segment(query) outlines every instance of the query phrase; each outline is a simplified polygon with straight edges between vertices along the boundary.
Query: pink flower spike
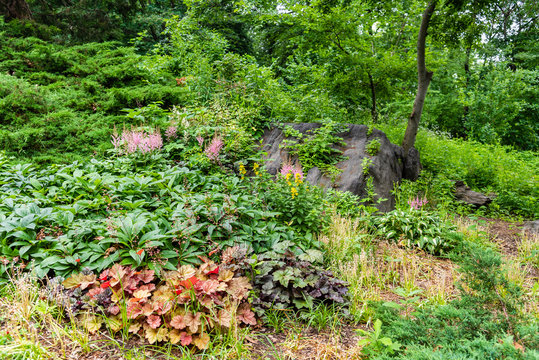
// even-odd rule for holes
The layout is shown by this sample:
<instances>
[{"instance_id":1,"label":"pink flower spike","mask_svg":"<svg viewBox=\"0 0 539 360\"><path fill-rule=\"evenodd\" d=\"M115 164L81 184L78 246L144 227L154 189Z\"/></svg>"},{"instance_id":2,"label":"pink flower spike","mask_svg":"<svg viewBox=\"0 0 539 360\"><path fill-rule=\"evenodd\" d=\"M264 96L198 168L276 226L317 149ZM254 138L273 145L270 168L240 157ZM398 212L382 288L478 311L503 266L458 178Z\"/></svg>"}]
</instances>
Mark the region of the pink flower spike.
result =
<instances>
[{"instance_id":1,"label":"pink flower spike","mask_svg":"<svg viewBox=\"0 0 539 360\"><path fill-rule=\"evenodd\" d=\"M167 140L169 140L173 138L177 138L177 127L175 126L169 126L165 132L165 137L166 135Z\"/></svg>"},{"instance_id":2,"label":"pink flower spike","mask_svg":"<svg viewBox=\"0 0 539 360\"><path fill-rule=\"evenodd\" d=\"M202 147L204 142L204 138L201 136L197 136L196 139L201 147Z\"/></svg>"},{"instance_id":3,"label":"pink flower spike","mask_svg":"<svg viewBox=\"0 0 539 360\"><path fill-rule=\"evenodd\" d=\"M292 170L292 173L294 176L295 177L299 175L299 176L302 180L304 176L303 173L301 165L298 163L297 163Z\"/></svg>"},{"instance_id":4,"label":"pink flower spike","mask_svg":"<svg viewBox=\"0 0 539 360\"><path fill-rule=\"evenodd\" d=\"M288 173L292 173L294 171L294 167L289 163L284 163L281 168L280 173L285 178Z\"/></svg>"},{"instance_id":5,"label":"pink flower spike","mask_svg":"<svg viewBox=\"0 0 539 360\"><path fill-rule=\"evenodd\" d=\"M206 148L204 152L209 159L212 160L217 160L219 156L219 154L221 150L224 145L224 143L220 137L216 136L212 139L212 140L208 147Z\"/></svg>"}]
</instances>

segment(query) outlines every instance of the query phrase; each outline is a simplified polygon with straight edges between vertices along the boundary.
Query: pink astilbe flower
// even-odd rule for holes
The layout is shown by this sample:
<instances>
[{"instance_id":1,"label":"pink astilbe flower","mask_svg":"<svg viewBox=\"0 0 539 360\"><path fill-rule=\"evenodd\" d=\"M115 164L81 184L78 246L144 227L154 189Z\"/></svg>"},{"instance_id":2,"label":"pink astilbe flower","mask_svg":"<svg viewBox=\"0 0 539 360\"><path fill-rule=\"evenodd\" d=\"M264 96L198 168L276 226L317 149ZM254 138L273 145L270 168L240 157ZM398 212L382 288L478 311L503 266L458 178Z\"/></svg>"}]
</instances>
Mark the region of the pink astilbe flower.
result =
<instances>
[{"instance_id":1,"label":"pink astilbe flower","mask_svg":"<svg viewBox=\"0 0 539 360\"><path fill-rule=\"evenodd\" d=\"M160 133L158 132L160 131L156 131L156 132L148 134L148 135L145 140L147 143L151 151L157 150L162 148L163 144L162 138Z\"/></svg>"},{"instance_id":2,"label":"pink astilbe flower","mask_svg":"<svg viewBox=\"0 0 539 360\"><path fill-rule=\"evenodd\" d=\"M199 135L199 136L196 137L196 139L200 146L202 147L204 142L204 138L203 137Z\"/></svg>"},{"instance_id":3,"label":"pink astilbe flower","mask_svg":"<svg viewBox=\"0 0 539 360\"><path fill-rule=\"evenodd\" d=\"M111 138L111 143L112 143L115 149L115 150L119 150L120 146L121 146L122 140L120 136L116 133L115 133L111 135L112 139Z\"/></svg>"},{"instance_id":4,"label":"pink astilbe flower","mask_svg":"<svg viewBox=\"0 0 539 360\"><path fill-rule=\"evenodd\" d=\"M293 173L294 178L299 177L302 181L304 177L304 176L301 165L298 163L297 163L292 170L292 175Z\"/></svg>"},{"instance_id":5,"label":"pink astilbe flower","mask_svg":"<svg viewBox=\"0 0 539 360\"><path fill-rule=\"evenodd\" d=\"M286 177L287 174L293 172L294 167L292 164L288 163L284 163L281 168L280 173L283 177Z\"/></svg>"},{"instance_id":6,"label":"pink astilbe flower","mask_svg":"<svg viewBox=\"0 0 539 360\"><path fill-rule=\"evenodd\" d=\"M112 135L112 141L111 141L120 154L132 154L138 151L144 154L161 149L163 145L162 138L160 133L157 129L155 132L147 133L143 131L129 130L123 130L121 137L117 135Z\"/></svg>"},{"instance_id":7,"label":"pink astilbe flower","mask_svg":"<svg viewBox=\"0 0 539 360\"><path fill-rule=\"evenodd\" d=\"M165 137L166 135L167 140L169 140L173 138L177 138L177 127L175 126L169 126L165 132Z\"/></svg>"},{"instance_id":8,"label":"pink astilbe flower","mask_svg":"<svg viewBox=\"0 0 539 360\"><path fill-rule=\"evenodd\" d=\"M215 136L212 140L208 147L206 148L204 152L209 159L214 161L218 159L219 154L221 150L224 145L224 143L220 137L219 136Z\"/></svg>"},{"instance_id":9,"label":"pink astilbe flower","mask_svg":"<svg viewBox=\"0 0 539 360\"><path fill-rule=\"evenodd\" d=\"M419 199L419 196L418 196L414 199L408 200L408 204L410 205L411 209L419 210L420 209L429 202L428 201L426 198Z\"/></svg>"},{"instance_id":10,"label":"pink astilbe flower","mask_svg":"<svg viewBox=\"0 0 539 360\"><path fill-rule=\"evenodd\" d=\"M298 164L293 165L289 162L285 162L287 163L283 163L282 168L281 166L280 174L282 177L286 177L286 175L290 173L293 178L296 178L297 175L302 181L304 177L301 164L297 163Z\"/></svg>"}]
</instances>

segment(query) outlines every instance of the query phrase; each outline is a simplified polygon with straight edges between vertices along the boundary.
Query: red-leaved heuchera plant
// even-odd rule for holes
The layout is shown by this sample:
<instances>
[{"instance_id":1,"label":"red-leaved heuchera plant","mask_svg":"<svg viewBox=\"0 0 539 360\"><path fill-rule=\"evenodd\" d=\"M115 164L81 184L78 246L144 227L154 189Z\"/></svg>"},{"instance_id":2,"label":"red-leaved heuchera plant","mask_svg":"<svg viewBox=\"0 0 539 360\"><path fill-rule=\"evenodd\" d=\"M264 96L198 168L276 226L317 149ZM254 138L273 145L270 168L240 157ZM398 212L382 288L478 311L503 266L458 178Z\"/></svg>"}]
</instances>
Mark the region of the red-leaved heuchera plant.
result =
<instances>
[{"instance_id":1,"label":"red-leaved heuchera plant","mask_svg":"<svg viewBox=\"0 0 539 360\"><path fill-rule=\"evenodd\" d=\"M82 291L82 300L89 303L84 312L78 313L76 317L88 331L94 333L100 329L105 322L114 331L124 330L145 337L150 344L167 341L185 346L193 344L200 349L208 348L211 333L217 328L226 329L244 324L256 325L255 315L246 299L251 285L248 278L235 275L233 270L221 267L206 258L200 258L205 262L197 268L185 264L174 271L162 273L162 281L155 278L153 270L137 270L117 264L98 275L81 273L76 274L63 281L64 292Z\"/></svg>"}]
</instances>

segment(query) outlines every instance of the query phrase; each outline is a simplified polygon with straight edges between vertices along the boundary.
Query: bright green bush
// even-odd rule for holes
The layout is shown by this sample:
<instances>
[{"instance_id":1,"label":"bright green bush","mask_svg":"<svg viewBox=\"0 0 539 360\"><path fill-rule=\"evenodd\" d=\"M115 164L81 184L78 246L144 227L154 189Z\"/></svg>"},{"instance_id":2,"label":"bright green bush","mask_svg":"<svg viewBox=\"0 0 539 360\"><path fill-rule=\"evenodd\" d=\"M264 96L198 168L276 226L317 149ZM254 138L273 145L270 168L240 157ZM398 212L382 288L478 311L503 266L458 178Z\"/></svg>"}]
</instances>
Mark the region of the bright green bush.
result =
<instances>
[{"instance_id":1,"label":"bright green bush","mask_svg":"<svg viewBox=\"0 0 539 360\"><path fill-rule=\"evenodd\" d=\"M65 46L33 38L22 38L10 36L0 36L0 114L0 148L11 154L26 157L39 157L38 161L67 161L77 159L110 148L109 135L114 126L140 124L142 120L124 117L122 110L126 108L140 108L160 100L164 108L183 103L189 97L187 89L178 85L171 75L155 78L146 70L139 68L140 56L135 54L134 48L121 47L116 43L91 43L75 46ZM146 117L144 123L150 125L160 125L156 119ZM6 26L0 23L0 33L6 35Z\"/></svg>"},{"instance_id":2,"label":"bright green bush","mask_svg":"<svg viewBox=\"0 0 539 360\"><path fill-rule=\"evenodd\" d=\"M372 222L373 229L378 236L409 247L417 247L433 254L439 255L446 254L455 247L459 239L455 231L455 227L442 220L436 213L429 213L420 209L410 209L406 211L395 210L382 215L373 217Z\"/></svg>"},{"instance_id":3,"label":"bright green bush","mask_svg":"<svg viewBox=\"0 0 539 360\"><path fill-rule=\"evenodd\" d=\"M421 162L425 170L434 175L431 179L431 185L435 183L439 186L444 183L443 187L447 190L448 180L463 180L474 190L486 193L493 192L498 195L488 207L494 213L511 213L536 218L539 214L539 176L539 158L536 153L522 151L518 152L510 148L497 145L487 145L460 139L452 139L445 136L428 131L420 130L417 137L416 145L421 155ZM386 125L378 125L381 129L387 133L391 141L398 144L402 139L404 128Z\"/></svg>"}]
</instances>

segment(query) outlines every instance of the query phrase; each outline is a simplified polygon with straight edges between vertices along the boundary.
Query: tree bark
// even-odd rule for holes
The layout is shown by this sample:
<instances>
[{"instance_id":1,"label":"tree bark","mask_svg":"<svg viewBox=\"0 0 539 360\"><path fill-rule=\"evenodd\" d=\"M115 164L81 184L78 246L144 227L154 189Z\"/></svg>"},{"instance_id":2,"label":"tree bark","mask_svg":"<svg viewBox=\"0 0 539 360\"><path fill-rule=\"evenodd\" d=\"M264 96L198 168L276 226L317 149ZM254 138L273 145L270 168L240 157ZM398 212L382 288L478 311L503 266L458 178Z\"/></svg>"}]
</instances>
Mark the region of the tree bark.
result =
<instances>
[{"instance_id":1,"label":"tree bark","mask_svg":"<svg viewBox=\"0 0 539 360\"><path fill-rule=\"evenodd\" d=\"M25 0L0 0L0 9L1 13L5 16L6 20L16 19L23 20L28 20L32 19L32 15L29 6Z\"/></svg>"},{"instance_id":2,"label":"tree bark","mask_svg":"<svg viewBox=\"0 0 539 360\"><path fill-rule=\"evenodd\" d=\"M402 144L404 151L404 155L407 156L409 150L414 146L424 103L427 92L433 73L427 70L425 60L425 53L427 32L431 17L435 9L437 0L431 0L422 15L422 19L418 36L417 47L418 87L414 103L412 112L409 118Z\"/></svg>"},{"instance_id":3,"label":"tree bark","mask_svg":"<svg viewBox=\"0 0 539 360\"><path fill-rule=\"evenodd\" d=\"M372 102L371 111L372 121L376 123L378 118L376 104L376 92L375 85L372 74L369 72L367 72L370 84L371 92L371 96Z\"/></svg>"},{"instance_id":4,"label":"tree bark","mask_svg":"<svg viewBox=\"0 0 539 360\"><path fill-rule=\"evenodd\" d=\"M463 128L466 125L469 112L469 107L468 103L469 99L469 95L471 79L470 62L471 48L469 45L466 49L464 67L465 75L466 79L465 86L466 90L465 95L465 99L466 103L463 108ZM463 136L466 137L466 134L463 130Z\"/></svg>"}]
</instances>

